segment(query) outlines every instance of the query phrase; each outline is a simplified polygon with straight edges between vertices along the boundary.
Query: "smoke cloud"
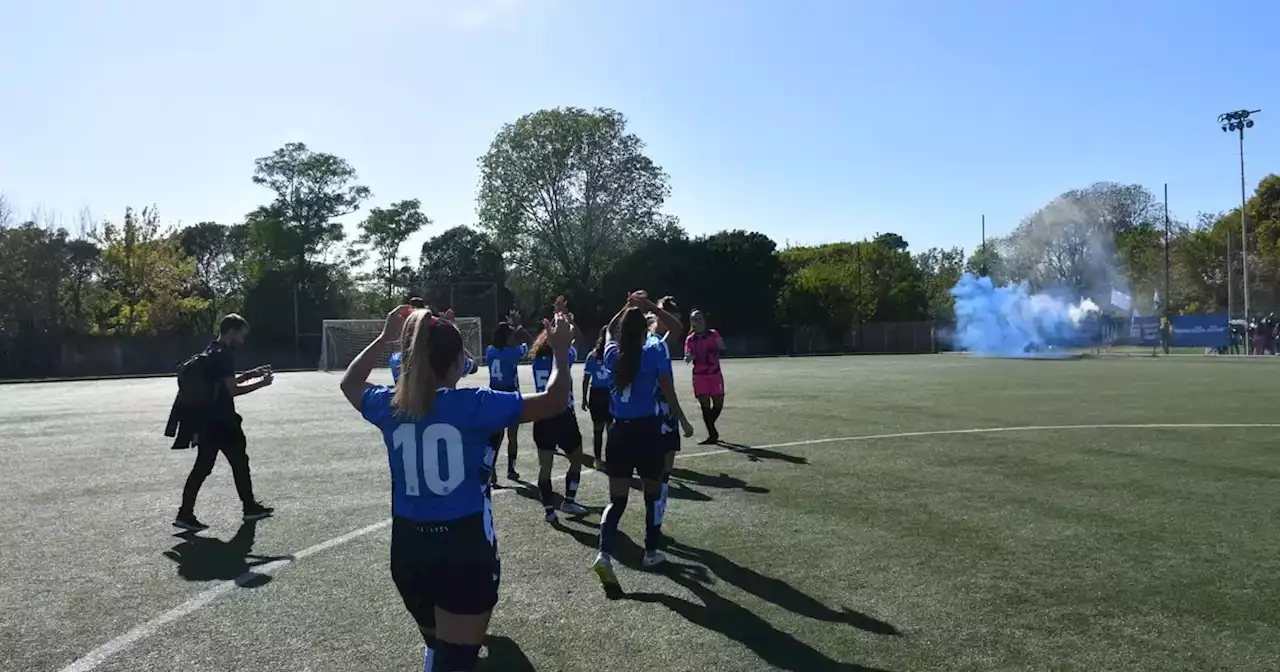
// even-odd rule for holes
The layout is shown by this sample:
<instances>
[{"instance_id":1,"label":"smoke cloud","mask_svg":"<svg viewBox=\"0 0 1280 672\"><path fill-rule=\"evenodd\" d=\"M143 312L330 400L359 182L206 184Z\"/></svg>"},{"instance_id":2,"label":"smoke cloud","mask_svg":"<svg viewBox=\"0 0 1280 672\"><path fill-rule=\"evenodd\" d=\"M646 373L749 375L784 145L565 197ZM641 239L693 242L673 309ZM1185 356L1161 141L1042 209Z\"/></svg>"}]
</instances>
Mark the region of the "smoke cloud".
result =
<instances>
[{"instance_id":1,"label":"smoke cloud","mask_svg":"<svg viewBox=\"0 0 1280 672\"><path fill-rule=\"evenodd\" d=\"M990 277L980 277L965 273L951 291L957 324L951 340L956 348L976 354L991 356L1018 357L1036 356L1054 347L1070 347L1086 344L1092 329L1090 323L1099 313L1099 307L1087 298L1074 303L1046 293L1031 293L1027 281L996 288Z\"/></svg>"}]
</instances>

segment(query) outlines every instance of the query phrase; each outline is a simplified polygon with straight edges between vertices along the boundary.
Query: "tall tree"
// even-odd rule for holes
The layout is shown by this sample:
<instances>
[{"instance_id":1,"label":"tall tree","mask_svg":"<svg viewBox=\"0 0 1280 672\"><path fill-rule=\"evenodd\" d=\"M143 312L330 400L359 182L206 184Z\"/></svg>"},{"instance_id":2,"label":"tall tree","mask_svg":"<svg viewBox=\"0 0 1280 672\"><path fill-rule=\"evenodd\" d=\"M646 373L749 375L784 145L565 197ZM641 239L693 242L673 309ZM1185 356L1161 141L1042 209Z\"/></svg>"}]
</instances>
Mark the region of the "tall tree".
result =
<instances>
[{"instance_id":1,"label":"tall tree","mask_svg":"<svg viewBox=\"0 0 1280 672\"><path fill-rule=\"evenodd\" d=\"M206 309L207 303L203 298L186 295L185 290L194 274L194 263L183 255L179 239L169 231L162 229L158 212L153 208L145 208L138 212L127 207L122 224L104 223L95 242L102 248L102 278L107 294L102 316L109 332L129 335L160 332L176 328L183 323L185 315Z\"/></svg>"},{"instance_id":2,"label":"tall tree","mask_svg":"<svg viewBox=\"0 0 1280 672\"><path fill-rule=\"evenodd\" d=\"M408 259L400 257L400 249L409 237L431 224L431 220L421 212L421 203L416 198L395 203L386 208L373 208L360 224L361 234L357 242L370 248L375 256L377 263L376 278L385 285L387 299L397 295L397 286L403 289L411 281L412 269L408 267Z\"/></svg>"},{"instance_id":3,"label":"tall tree","mask_svg":"<svg viewBox=\"0 0 1280 672\"><path fill-rule=\"evenodd\" d=\"M292 235L277 237L272 241L284 247L275 256L293 260L298 269L302 269L308 261L344 239L346 233L337 218L355 212L372 193L368 187L356 184L357 173L344 159L331 154L315 152L302 143L289 143L271 154L256 160L253 182L268 188L275 194L270 213L259 213L259 219L274 218Z\"/></svg>"},{"instance_id":4,"label":"tall tree","mask_svg":"<svg viewBox=\"0 0 1280 672\"><path fill-rule=\"evenodd\" d=\"M492 234L496 243L518 274L546 283L567 285L566 289L595 289L606 268L643 241L668 229L675 221L660 212L669 191L668 178L662 168L643 153L644 146L639 137L626 131L626 119L621 113L608 109L585 110L571 107L537 111L503 127L480 162L482 171L479 199L480 226Z\"/></svg>"},{"instance_id":5,"label":"tall tree","mask_svg":"<svg viewBox=\"0 0 1280 672\"><path fill-rule=\"evenodd\" d=\"M243 295L244 285L242 261L245 255L245 236L244 225L229 226L211 222L203 222L180 230L179 243L184 255L190 259L193 265L193 279L196 293L207 300L208 306L202 328L211 329L220 314L226 312L234 299Z\"/></svg>"},{"instance_id":6,"label":"tall tree","mask_svg":"<svg viewBox=\"0 0 1280 672\"><path fill-rule=\"evenodd\" d=\"M431 306L444 308L453 307L460 314L494 319L494 312L503 313L513 298L507 287L507 274L504 259L488 234L463 226L456 226L423 243L414 291L421 294ZM537 298L526 297L531 309L539 305Z\"/></svg>"},{"instance_id":7,"label":"tall tree","mask_svg":"<svg viewBox=\"0 0 1280 672\"><path fill-rule=\"evenodd\" d=\"M949 291L955 286L964 270L965 257L962 249L953 247L949 249L932 248L923 253L915 255L915 264L921 271L924 291L927 301L929 315L937 320L950 321L954 316L954 301Z\"/></svg>"}]
</instances>

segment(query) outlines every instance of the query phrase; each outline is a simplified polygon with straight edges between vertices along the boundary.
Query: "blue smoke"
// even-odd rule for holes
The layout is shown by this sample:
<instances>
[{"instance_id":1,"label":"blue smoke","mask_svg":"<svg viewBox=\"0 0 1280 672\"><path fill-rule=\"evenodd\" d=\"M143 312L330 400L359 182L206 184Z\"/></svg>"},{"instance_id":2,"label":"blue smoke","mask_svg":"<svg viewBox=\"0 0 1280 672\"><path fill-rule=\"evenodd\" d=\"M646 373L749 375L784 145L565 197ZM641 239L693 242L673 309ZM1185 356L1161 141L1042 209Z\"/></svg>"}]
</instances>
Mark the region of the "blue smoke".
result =
<instances>
[{"instance_id":1,"label":"blue smoke","mask_svg":"<svg viewBox=\"0 0 1280 672\"><path fill-rule=\"evenodd\" d=\"M956 328L951 340L957 349L983 355L1023 357L1055 347L1074 347L1087 344L1097 324L1098 307L1086 298L1076 305L1044 293L1031 294L1026 282L996 288L989 277L978 277L966 272L951 290L956 318Z\"/></svg>"}]
</instances>

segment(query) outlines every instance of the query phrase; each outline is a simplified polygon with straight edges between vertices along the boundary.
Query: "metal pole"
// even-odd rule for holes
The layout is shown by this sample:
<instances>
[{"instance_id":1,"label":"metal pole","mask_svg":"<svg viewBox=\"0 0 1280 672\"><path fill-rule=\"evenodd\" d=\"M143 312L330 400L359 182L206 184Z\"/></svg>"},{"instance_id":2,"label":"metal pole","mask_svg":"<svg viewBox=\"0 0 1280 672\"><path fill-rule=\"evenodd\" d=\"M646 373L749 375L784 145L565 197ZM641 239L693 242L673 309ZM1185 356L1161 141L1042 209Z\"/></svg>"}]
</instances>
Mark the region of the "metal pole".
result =
<instances>
[{"instance_id":1,"label":"metal pole","mask_svg":"<svg viewBox=\"0 0 1280 672\"><path fill-rule=\"evenodd\" d=\"M988 276L987 263L987 247L985 235L985 213L981 217L981 238L982 242L981 251L980 276Z\"/></svg>"},{"instance_id":2,"label":"metal pole","mask_svg":"<svg viewBox=\"0 0 1280 672\"><path fill-rule=\"evenodd\" d=\"M1232 319L1232 314L1234 306L1233 289L1234 279L1233 275L1234 271L1232 247L1232 235L1229 229L1227 231L1227 242L1226 269L1228 314L1229 320Z\"/></svg>"},{"instance_id":3,"label":"metal pole","mask_svg":"<svg viewBox=\"0 0 1280 672\"><path fill-rule=\"evenodd\" d=\"M1248 244L1247 240L1246 201L1246 193L1243 144L1244 138L1244 127L1242 124L1239 129L1239 138L1241 189L1241 215L1242 237L1241 245L1242 263L1243 298L1244 312L1246 321L1250 319L1250 293L1247 256Z\"/></svg>"},{"instance_id":4,"label":"metal pole","mask_svg":"<svg viewBox=\"0 0 1280 672\"><path fill-rule=\"evenodd\" d=\"M1168 211L1168 187L1166 182L1164 185L1164 209L1165 241L1164 250L1165 280L1164 311L1166 316L1171 315L1168 307L1171 303L1171 281L1170 258L1170 223Z\"/></svg>"}]
</instances>

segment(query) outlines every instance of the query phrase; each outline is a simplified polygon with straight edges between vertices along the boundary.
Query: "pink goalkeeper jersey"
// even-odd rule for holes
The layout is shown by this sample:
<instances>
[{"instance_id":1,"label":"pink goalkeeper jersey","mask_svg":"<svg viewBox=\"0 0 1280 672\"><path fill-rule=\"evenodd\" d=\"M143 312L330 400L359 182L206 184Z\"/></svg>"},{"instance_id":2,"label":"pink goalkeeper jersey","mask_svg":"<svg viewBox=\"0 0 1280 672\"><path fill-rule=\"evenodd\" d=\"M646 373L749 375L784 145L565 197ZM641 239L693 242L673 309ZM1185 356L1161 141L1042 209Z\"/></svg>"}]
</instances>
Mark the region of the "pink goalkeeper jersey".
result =
<instances>
[{"instance_id":1,"label":"pink goalkeeper jersey","mask_svg":"<svg viewBox=\"0 0 1280 672\"><path fill-rule=\"evenodd\" d=\"M711 329L706 331L692 333L686 338L685 351L691 355L694 375L717 375L721 373L720 364L719 336L717 330Z\"/></svg>"}]
</instances>

